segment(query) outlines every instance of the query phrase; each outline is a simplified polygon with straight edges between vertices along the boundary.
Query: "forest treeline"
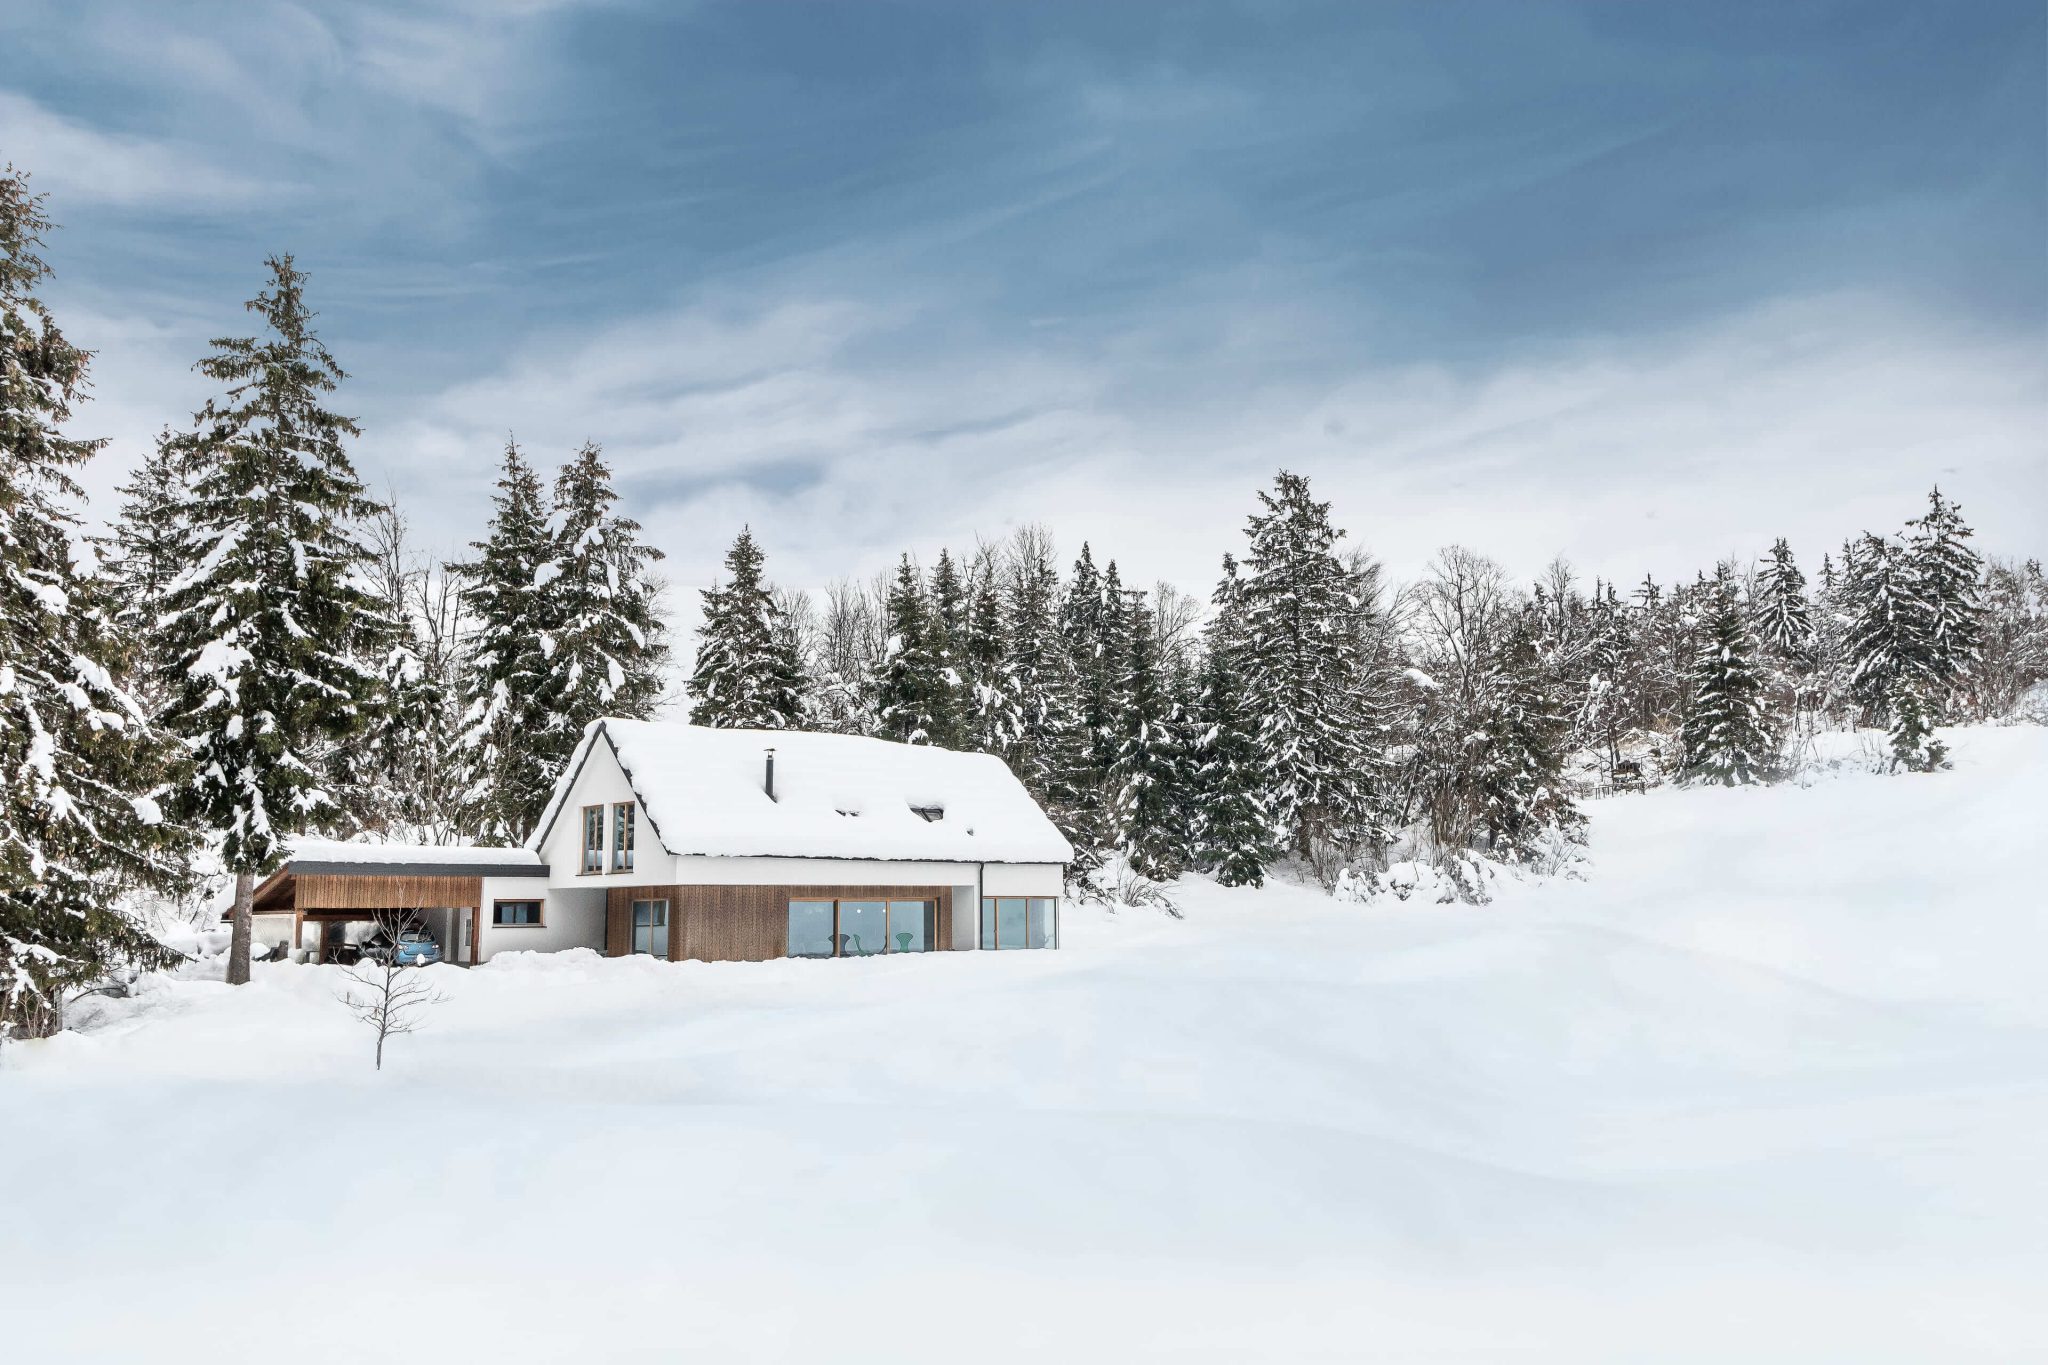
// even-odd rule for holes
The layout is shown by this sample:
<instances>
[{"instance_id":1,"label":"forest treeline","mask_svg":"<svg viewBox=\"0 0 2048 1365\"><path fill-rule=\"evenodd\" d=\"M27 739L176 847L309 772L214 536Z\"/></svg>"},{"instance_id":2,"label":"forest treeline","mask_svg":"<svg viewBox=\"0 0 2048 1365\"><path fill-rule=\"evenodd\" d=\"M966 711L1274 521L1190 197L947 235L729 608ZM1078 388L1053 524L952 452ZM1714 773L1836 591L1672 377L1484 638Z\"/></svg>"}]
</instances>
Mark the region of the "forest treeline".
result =
<instances>
[{"instance_id":1,"label":"forest treeline","mask_svg":"<svg viewBox=\"0 0 2048 1365\"><path fill-rule=\"evenodd\" d=\"M2001 716L2048 673L2048 593L2039 563L1982 562L1959 509L1937 489L1896 535L1864 533L1824 553L1809 580L1782 539L1753 564L1719 563L1675 584L1581 582L1562 560L1525 584L1473 549L1447 548L1417 581L1396 584L1292 471L1258 492L1205 600L1168 586L1127 587L1117 561L1084 544L1068 560L1041 526L809 594L771 583L763 548L742 528L703 602L693 657L673 660L656 551L621 506L599 444L587 442L546 479L514 441L503 448L490 517L465 557L433 564L412 553L400 509L366 489L348 454L357 429L335 396L347 376L316 334L304 271L273 257L244 332L220 337L195 361L213 396L166 427L87 550L78 470L104 443L70 434L90 362L40 300L47 217L21 172L0 173L0 630L0 988L6 1026L47 1031L65 997L117 968L172 960L128 908L134 893L178 894L208 865L235 878L237 914L230 980L246 979L250 889L297 833L510 844L524 838L587 724L602 715L653 716L684 702L699 725L818 729L1000 754L1075 844L1079 889L1111 858L1123 874L1158 883L1192 868L1244 885L1291 859L1332 884L1403 856L1455 870L1473 859L1537 866L1569 856L1582 828L1569 766L1732 784L1771 779L1801 735L1825 725L1882 725L1901 769L1940 765L1934 724Z\"/></svg>"}]
</instances>

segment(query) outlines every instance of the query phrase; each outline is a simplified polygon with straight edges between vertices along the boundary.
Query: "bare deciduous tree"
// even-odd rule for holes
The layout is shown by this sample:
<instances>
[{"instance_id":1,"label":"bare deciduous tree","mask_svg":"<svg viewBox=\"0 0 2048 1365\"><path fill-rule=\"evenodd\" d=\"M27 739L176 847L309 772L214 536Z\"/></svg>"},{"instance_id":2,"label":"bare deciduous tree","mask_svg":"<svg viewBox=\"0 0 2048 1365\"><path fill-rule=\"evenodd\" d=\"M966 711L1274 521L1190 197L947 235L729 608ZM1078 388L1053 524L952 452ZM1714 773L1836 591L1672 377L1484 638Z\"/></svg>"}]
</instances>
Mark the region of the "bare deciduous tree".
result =
<instances>
[{"instance_id":1,"label":"bare deciduous tree","mask_svg":"<svg viewBox=\"0 0 2048 1365\"><path fill-rule=\"evenodd\" d=\"M447 1000L417 967L400 966L398 948L401 933L416 923L416 913L380 911L375 921L389 945L381 960L360 960L343 973L352 984L338 997L355 1018L376 1031L375 1066L380 1071L386 1043L390 1037L417 1031L424 1022L424 1011Z\"/></svg>"}]
</instances>

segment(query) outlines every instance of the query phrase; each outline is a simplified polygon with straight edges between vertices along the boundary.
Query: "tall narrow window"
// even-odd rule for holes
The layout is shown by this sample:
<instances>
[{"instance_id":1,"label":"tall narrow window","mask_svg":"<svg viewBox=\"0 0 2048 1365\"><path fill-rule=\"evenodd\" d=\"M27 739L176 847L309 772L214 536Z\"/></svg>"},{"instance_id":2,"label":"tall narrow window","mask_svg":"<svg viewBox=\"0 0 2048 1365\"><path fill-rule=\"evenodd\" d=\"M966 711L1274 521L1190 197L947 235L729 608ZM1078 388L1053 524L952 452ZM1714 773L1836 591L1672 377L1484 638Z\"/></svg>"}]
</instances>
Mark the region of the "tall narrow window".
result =
<instances>
[{"instance_id":1,"label":"tall narrow window","mask_svg":"<svg viewBox=\"0 0 2048 1365\"><path fill-rule=\"evenodd\" d=\"M632 871L634 864L634 805L631 801L613 805L613 835L611 869L615 871Z\"/></svg>"},{"instance_id":2,"label":"tall narrow window","mask_svg":"<svg viewBox=\"0 0 2048 1365\"><path fill-rule=\"evenodd\" d=\"M583 845L580 871L585 874L602 872L604 852L604 808L600 805L583 807Z\"/></svg>"},{"instance_id":3,"label":"tall narrow window","mask_svg":"<svg viewBox=\"0 0 2048 1365\"><path fill-rule=\"evenodd\" d=\"M645 954L664 959L669 956L668 905L667 900L637 900L632 902L632 951L637 954Z\"/></svg>"}]
</instances>

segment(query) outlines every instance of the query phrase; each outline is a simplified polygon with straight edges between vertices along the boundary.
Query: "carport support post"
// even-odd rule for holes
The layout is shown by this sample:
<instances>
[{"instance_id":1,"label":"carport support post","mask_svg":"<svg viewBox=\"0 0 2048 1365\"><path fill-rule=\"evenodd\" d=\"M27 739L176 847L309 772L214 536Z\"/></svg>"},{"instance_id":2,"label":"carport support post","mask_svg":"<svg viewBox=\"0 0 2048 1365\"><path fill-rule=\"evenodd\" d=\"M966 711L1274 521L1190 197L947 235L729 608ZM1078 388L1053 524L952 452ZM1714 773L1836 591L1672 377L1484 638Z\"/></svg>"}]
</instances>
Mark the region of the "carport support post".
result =
<instances>
[{"instance_id":1,"label":"carport support post","mask_svg":"<svg viewBox=\"0 0 2048 1365\"><path fill-rule=\"evenodd\" d=\"M230 951L226 974L226 983L232 985L246 984L250 978L250 955L253 932L253 902L254 876L251 870L243 869L236 872Z\"/></svg>"}]
</instances>

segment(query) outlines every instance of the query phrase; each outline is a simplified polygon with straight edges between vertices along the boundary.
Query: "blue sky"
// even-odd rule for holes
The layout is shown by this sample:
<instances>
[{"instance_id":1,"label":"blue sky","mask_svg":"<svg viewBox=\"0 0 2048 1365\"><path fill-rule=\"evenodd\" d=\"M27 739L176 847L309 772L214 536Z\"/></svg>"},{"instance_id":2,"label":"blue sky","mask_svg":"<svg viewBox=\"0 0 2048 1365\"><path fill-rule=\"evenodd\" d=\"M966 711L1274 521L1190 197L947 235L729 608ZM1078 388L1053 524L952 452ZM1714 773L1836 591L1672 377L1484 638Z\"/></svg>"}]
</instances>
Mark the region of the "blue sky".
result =
<instances>
[{"instance_id":1,"label":"blue sky","mask_svg":"<svg viewBox=\"0 0 2048 1365\"><path fill-rule=\"evenodd\" d=\"M1590 572L1669 575L1788 536L1809 559L1854 530L1897 526L1938 477L2000 552L2048 548L2048 8L2017 4L758 4L9 3L0 14L0 154L34 172L64 230L50 245L65 326L99 354L98 398L78 425L116 439L95 490L205 395L189 367L210 336L237 329L266 252L296 252L366 432L356 455L369 480L398 494L426 547L447 551L476 532L506 429L545 465L598 438L681 586L703 581L741 521L752 521L781 577L808 586L1036 519L1123 558L1131 576L1204 589L1259 486L1281 465L1310 472L1354 537L1407 573L1454 539L1529 573L1560 550Z\"/></svg>"}]
</instances>

